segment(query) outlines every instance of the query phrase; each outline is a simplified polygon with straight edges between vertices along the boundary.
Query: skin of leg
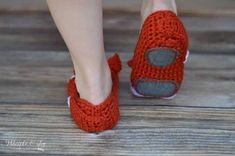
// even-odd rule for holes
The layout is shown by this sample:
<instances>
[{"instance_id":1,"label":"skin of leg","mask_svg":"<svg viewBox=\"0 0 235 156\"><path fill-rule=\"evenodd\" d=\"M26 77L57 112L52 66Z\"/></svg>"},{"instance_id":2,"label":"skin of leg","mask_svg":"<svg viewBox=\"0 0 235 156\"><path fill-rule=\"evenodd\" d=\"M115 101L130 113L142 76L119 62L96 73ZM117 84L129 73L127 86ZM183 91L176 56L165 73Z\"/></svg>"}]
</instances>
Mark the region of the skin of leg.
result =
<instances>
[{"instance_id":1,"label":"skin of leg","mask_svg":"<svg viewBox=\"0 0 235 156\"><path fill-rule=\"evenodd\" d=\"M95 105L97 105L105 100L111 91L112 85L111 74L110 69L107 62L104 51L103 30L103 25L102 18L103 20L102 7L102 0L47 0L49 9L56 24L70 52L75 71L75 78L76 86L81 98L85 99Z\"/></svg>"},{"instance_id":2,"label":"skin of leg","mask_svg":"<svg viewBox=\"0 0 235 156\"><path fill-rule=\"evenodd\" d=\"M177 9L175 0L142 0L141 14L141 18L142 24L146 18L152 13L160 10L170 10L177 14Z\"/></svg>"}]
</instances>

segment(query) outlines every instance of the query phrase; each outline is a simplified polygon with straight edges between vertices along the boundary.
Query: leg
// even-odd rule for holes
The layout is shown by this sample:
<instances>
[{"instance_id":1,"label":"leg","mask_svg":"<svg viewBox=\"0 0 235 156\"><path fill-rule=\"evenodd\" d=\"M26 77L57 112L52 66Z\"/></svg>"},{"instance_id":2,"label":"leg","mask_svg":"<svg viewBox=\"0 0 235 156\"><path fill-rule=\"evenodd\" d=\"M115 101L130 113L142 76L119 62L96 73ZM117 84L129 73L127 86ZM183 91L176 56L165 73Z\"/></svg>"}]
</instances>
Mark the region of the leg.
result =
<instances>
[{"instance_id":1,"label":"leg","mask_svg":"<svg viewBox=\"0 0 235 156\"><path fill-rule=\"evenodd\" d=\"M143 23L147 16L154 12L160 10L170 10L177 14L177 10L175 0L143 0L142 3L141 13L142 23Z\"/></svg>"},{"instance_id":2,"label":"leg","mask_svg":"<svg viewBox=\"0 0 235 156\"><path fill-rule=\"evenodd\" d=\"M104 51L103 32L102 17L102 0L48 0L48 5L55 22L70 52L72 59L76 75L75 82L76 82L76 86L81 98L85 99L90 102L97 105L107 98L111 91L112 83L110 70L108 65L106 59Z\"/></svg>"}]
</instances>

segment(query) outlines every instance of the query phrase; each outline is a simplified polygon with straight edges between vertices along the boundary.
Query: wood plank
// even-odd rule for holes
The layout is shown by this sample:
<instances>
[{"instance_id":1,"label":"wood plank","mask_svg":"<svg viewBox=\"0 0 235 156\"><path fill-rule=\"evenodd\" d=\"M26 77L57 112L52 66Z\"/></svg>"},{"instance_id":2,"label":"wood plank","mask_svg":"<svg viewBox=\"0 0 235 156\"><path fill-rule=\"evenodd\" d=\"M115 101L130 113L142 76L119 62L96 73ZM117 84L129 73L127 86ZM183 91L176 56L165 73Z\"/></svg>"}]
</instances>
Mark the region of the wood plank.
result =
<instances>
[{"instance_id":1,"label":"wood plank","mask_svg":"<svg viewBox=\"0 0 235 156\"><path fill-rule=\"evenodd\" d=\"M72 68L68 53L60 52L12 52L8 52L0 58L0 82L1 86L0 95L0 102L11 103L41 103L45 104L49 103L65 105L66 101L66 81L70 76ZM186 68L186 72L185 81L179 94L174 100L160 100L152 99L148 100L135 98L130 94L129 87L129 78L130 70L125 63L130 57L130 53L121 53L121 57L123 61L124 67L120 76L121 81L120 86L120 93L121 105L167 105L174 106L197 107L224 107L231 108L235 107L235 85L234 81L235 73L235 56L225 55L211 55L207 56L200 54L192 54ZM108 53L110 56L112 53Z\"/></svg>"},{"instance_id":2,"label":"wood plank","mask_svg":"<svg viewBox=\"0 0 235 156\"><path fill-rule=\"evenodd\" d=\"M234 131L235 127L234 123L235 109L233 108L228 109L226 108L197 108L189 107L155 106L121 106L121 110L122 118L119 125L117 129L127 129L130 127L138 129L145 128L161 127L170 128L195 128L208 129L208 128ZM60 128L67 130L71 129L75 127L69 116L69 111L66 105L54 105L49 103L46 105L38 104L34 103L30 104L21 104L17 103L7 104L2 103L0 112L2 121L1 122L2 127L6 126L14 127L31 129L29 128L43 128L47 127L49 129L53 128L57 128L58 133ZM141 125L136 123L141 122ZM154 123L152 122L157 121Z\"/></svg>"},{"instance_id":3,"label":"wood plank","mask_svg":"<svg viewBox=\"0 0 235 156\"><path fill-rule=\"evenodd\" d=\"M54 106L49 103L46 105L37 104L29 105L20 105L16 103L14 104L0 104L0 111L1 120L0 137L1 141L0 152L11 153L17 152L20 156L26 153L37 154L35 153L52 154L103 155L110 155L111 152L115 155L154 155L158 154L162 156L167 155L231 155L235 154L234 145L235 147L235 129L234 125L235 109L190 108L159 106L158 107L142 106L135 107L131 106L121 106L121 120L115 129L97 134L89 134L77 129L70 117L68 109L64 106ZM22 146L22 150L17 150L16 147L7 146L6 142L12 139L19 141L33 141L35 144L39 142L45 143L44 151L38 150L36 146L28 147Z\"/></svg>"},{"instance_id":4,"label":"wood plank","mask_svg":"<svg viewBox=\"0 0 235 156\"><path fill-rule=\"evenodd\" d=\"M0 50L41 50L45 51L50 50L67 50L67 49L52 20L49 14L45 13L30 13L32 14L22 13L18 14L14 13L9 14L3 13L0 16ZM194 16L190 17L182 17L183 20L190 35L190 48L193 53L230 53L234 54L235 44L235 23L232 17L203 17ZM138 14L134 13L125 12L105 11L104 26L105 46L107 51L118 51L122 52L127 51L133 51L138 35L138 31L140 23Z\"/></svg>"},{"instance_id":5,"label":"wood plank","mask_svg":"<svg viewBox=\"0 0 235 156\"><path fill-rule=\"evenodd\" d=\"M178 8L179 13L182 14L190 14L211 15L216 15L231 16L235 15L235 11L234 10L235 4L233 0L197 0L198 1L192 0L176 0ZM45 12L49 10L46 4L45 0L10 0L12 1L6 0L1 0L0 7L0 11L13 11L17 12L22 11L41 11ZM142 0L117 0L119 1L113 0L103 0L103 8L106 10L116 10L129 11L136 12L140 10Z\"/></svg>"},{"instance_id":6,"label":"wood plank","mask_svg":"<svg viewBox=\"0 0 235 156\"><path fill-rule=\"evenodd\" d=\"M9 34L4 30L8 34L4 34L0 29L0 43L1 41L0 49L1 51L6 50L39 50L43 51L52 50L67 50L66 46L65 46L64 42L58 33L51 33L47 32L41 33L41 31L36 31L32 33L25 33L24 31L14 34ZM231 32L190 32L190 51L193 53L219 53L234 54L235 44L234 42L235 38L235 32ZM134 51L134 49L137 39L137 31L125 31L105 30L105 47L107 51L115 51L124 52L128 51L130 52ZM125 40L122 39L125 38Z\"/></svg>"},{"instance_id":7,"label":"wood plank","mask_svg":"<svg viewBox=\"0 0 235 156\"><path fill-rule=\"evenodd\" d=\"M4 29L8 28L13 31L17 31L13 29L35 29L48 30L55 31L55 25L49 13L37 12L0 12L0 29ZM226 16L199 16L195 15L189 16L184 16L180 15L189 32L190 31L235 31L235 24L234 17ZM124 11L114 11L110 10L108 11L104 11L104 28L110 30L108 29L121 30L133 30L137 31L140 26L140 13L135 13Z\"/></svg>"}]
</instances>

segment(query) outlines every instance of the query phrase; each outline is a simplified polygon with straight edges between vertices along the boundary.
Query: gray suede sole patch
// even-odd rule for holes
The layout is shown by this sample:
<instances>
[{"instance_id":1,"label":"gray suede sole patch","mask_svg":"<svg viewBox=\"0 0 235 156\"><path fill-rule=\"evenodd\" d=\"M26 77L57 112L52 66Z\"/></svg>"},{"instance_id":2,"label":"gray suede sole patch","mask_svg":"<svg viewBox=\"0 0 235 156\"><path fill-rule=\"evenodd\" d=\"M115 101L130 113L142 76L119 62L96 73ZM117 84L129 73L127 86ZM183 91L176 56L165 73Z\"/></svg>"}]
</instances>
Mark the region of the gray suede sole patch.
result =
<instances>
[{"instance_id":1,"label":"gray suede sole patch","mask_svg":"<svg viewBox=\"0 0 235 156\"><path fill-rule=\"evenodd\" d=\"M161 97L169 97L174 95L178 89L178 84L175 82L174 81L162 80L152 79L146 78L144 79L138 79L135 86L137 92L140 94L146 96L163 98ZM153 66L163 68L169 65L170 65L176 60L178 53L176 50L170 48L166 48L162 47L163 48L155 48L149 49L146 53L146 59L149 61L147 62Z\"/></svg>"},{"instance_id":2,"label":"gray suede sole patch","mask_svg":"<svg viewBox=\"0 0 235 156\"><path fill-rule=\"evenodd\" d=\"M147 51L149 52L146 53L148 61L150 64L158 67L164 67L169 65L173 63L175 60L178 54L178 52L172 49L168 48L154 48Z\"/></svg>"},{"instance_id":3,"label":"gray suede sole patch","mask_svg":"<svg viewBox=\"0 0 235 156\"><path fill-rule=\"evenodd\" d=\"M136 90L139 94L147 96L162 97L169 97L175 94L178 88L178 86L175 82L171 81L160 80L144 79L139 79L136 84Z\"/></svg>"}]
</instances>

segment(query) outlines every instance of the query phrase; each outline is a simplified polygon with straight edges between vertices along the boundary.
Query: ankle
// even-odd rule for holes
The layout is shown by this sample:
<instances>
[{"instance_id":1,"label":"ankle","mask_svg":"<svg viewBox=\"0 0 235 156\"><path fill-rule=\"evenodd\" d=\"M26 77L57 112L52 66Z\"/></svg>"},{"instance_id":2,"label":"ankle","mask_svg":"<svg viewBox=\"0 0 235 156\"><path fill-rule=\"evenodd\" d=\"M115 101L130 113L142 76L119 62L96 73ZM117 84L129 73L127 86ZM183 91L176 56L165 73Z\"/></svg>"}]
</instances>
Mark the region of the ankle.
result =
<instances>
[{"instance_id":1,"label":"ankle","mask_svg":"<svg viewBox=\"0 0 235 156\"><path fill-rule=\"evenodd\" d=\"M76 86L81 98L86 100L95 105L97 105L101 103L108 97L111 92L112 86L112 81L111 72L109 67L106 60L106 62L101 65L92 72L90 69L81 69L76 72L77 73L78 73L75 78Z\"/></svg>"},{"instance_id":2,"label":"ankle","mask_svg":"<svg viewBox=\"0 0 235 156\"><path fill-rule=\"evenodd\" d=\"M176 5L175 0L144 0L142 6L141 10L141 14L142 24L146 18L152 13L157 11L168 10L174 12L176 15L177 13L177 9Z\"/></svg>"}]
</instances>

